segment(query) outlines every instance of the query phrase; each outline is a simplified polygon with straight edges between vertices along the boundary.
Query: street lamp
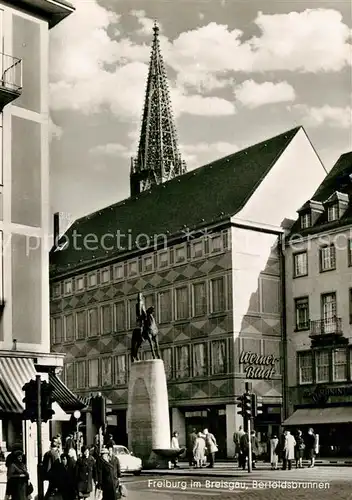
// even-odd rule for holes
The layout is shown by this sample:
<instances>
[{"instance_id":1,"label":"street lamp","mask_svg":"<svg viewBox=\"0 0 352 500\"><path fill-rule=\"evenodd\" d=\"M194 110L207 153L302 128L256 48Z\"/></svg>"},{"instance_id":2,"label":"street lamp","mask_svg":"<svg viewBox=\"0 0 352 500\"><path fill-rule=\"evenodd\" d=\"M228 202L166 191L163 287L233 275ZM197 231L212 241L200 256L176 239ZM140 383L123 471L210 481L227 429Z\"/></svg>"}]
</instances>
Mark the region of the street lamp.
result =
<instances>
[{"instance_id":1,"label":"street lamp","mask_svg":"<svg viewBox=\"0 0 352 500\"><path fill-rule=\"evenodd\" d=\"M81 422L79 422L79 418L81 417L81 412L78 410L76 410L73 415L76 420L76 447L77 457L79 454L80 449L79 444L79 427L81 424Z\"/></svg>"}]
</instances>

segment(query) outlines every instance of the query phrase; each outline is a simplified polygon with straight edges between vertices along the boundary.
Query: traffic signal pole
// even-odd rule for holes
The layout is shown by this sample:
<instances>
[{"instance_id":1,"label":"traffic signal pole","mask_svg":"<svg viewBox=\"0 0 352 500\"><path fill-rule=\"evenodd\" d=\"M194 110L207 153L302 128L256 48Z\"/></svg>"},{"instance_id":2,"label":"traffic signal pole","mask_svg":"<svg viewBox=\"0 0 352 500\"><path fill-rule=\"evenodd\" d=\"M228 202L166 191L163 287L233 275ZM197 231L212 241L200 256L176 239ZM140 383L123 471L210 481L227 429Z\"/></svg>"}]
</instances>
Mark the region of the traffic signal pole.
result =
<instances>
[{"instance_id":1,"label":"traffic signal pole","mask_svg":"<svg viewBox=\"0 0 352 500\"><path fill-rule=\"evenodd\" d=\"M252 471L252 454L251 435L251 418L249 418L248 421L247 430L248 428L248 473L251 473Z\"/></svg>"},{"instance_id":2,"label":"traffic signal pole","mask_svg":"<svg viewBox=\"0 0 352 500\"><path fill-rule=\"evenodd\" d=\"M42 479L42 429L41 406L41 376L37 374L36 378L37 388L37 422L36 420L37 426L37 470L38 492L38 500L44 500L44 487Z\"/></svg>"}]
</instances>

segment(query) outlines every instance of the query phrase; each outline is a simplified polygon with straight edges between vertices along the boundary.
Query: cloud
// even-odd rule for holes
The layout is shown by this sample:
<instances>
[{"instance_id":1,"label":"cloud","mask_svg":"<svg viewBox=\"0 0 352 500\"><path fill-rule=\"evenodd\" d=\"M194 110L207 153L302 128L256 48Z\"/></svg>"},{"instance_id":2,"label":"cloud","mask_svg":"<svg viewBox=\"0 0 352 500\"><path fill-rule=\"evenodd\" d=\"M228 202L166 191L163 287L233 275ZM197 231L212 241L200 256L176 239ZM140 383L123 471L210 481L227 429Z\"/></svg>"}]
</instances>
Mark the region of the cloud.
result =
<instances>
[{"instance_id":1,"label":"cloud","mask_svg":"<svg viewBox=\"0 0 352 500\"><path fill-rule=\"evenodd\" d=\"M90 149L90 153L96 155L117 156L126 156L126 154L129 154L128 148L126 146L119 143L107 143L109 144L99 145L94 147Z\"/></svg>"},{"instance_id":2,"label":"cloud","mask_svg":"<svg viewBox=\"0 0 352 500\"><path fill-rule=\"evenodd\" d=\"M296 105L289 109L296 111L301 115L304 125L313 127L326 126L338 128L352 129L352 111L351 107L334 107L327 105L320 107L311 107L307 105Z\"/></svg>"},{"instance_id":3,"label":"cloud","mask_svg":"<svg viewBox=\"0 0 352 500\"><path fill-rule=\"evenodd\" d=\"M132 16L137 18L138 22L141 26L141 27L136 33L139 35L147 36L150 37L154 24L154 20L146 16L146 12L143 10L132 10L130 13ZM160 31L161 30L161 26L159 26Z\"/></svg>"},{"instance_id":4,"label":"cloud","mask_svg":"<svg viewBox=\"0 0 352 500\"><path fill-rule=\"evenodd\" d=\"M252 109L268 104L293 101L295 100L295 92L293 87L285 81L275 83L271 82L257 83L252 80L246 80L235 88L235 94L236 100L242 103L243 105Z\"/></svg>"},{"instance_id":5,"label":"cloud","mask_svg":"<svg viewBox=\"0 0 352 500\"><path fill-rule=\"evenodd\" d=\"M175 115L184 114L188 114L200 116L226 116L234 114L236 112L235 107L231 102L225 99L217 97L203 97L199 95L186 95L176 89L172 94L172 102L174 103Z\"/></svg>"},{"instance_id":6,"label":"cloud","mask_svg":"<svg viewBox=\"0 0 352 500\"><path fill-rule=\"evenodd\" d=\"M61 127L54 123L51 117L49 117L49 140L51 141L54 139L59 139L61 138L63 133L63 129Z\"/></svg>"},{"instance_id":7,"label":"cloud","mask_svg":"<svg viewBox=\"0 0 352 500\"><path fill-rule=\"evenodd\" d=\"M236 152L239 148L234 144L227 142L217 142L211 143L199 142L201 143L189 144L180 144L180 150L183 158L187 164L188 170L191 170L195 168L206 164L212 161Z\"/></svg>"}]
</instances>

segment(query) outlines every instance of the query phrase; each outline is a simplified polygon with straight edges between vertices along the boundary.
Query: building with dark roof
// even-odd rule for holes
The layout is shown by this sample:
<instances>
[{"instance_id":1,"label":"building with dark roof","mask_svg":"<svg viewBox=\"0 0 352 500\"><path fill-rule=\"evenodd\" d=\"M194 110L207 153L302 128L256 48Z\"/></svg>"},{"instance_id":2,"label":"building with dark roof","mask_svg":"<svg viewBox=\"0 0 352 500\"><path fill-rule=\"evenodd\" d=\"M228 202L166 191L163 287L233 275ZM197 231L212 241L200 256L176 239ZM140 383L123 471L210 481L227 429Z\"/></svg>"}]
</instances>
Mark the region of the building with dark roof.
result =
<instances>
[{"instance_id":1,"label":"building with dark roof","mask_svg":"<svg viewBox=\"0 0 352 500\"><path fill-rule=\"evenodd\" d=\"M286 240L286 285L288 360L288 418L285 424L306 430L311 426L320 434L321 455L349 456L352 452L346 437L351 432L352 410L352 352L351 348L352 330L352 214L352 152L342 155L311 198L298 210L298 216Z\"/></svg>"},{"instance_id":2,"label":"building with dark roof","mask_svg":"<svg viewBox=\"0 0 352 500\"><path fill-rule=\"evenodd\" d=\"M52 350L65 354L65 383L80 395L86 396L93 392L102 392L111 402L110 429L119 444L127 444L126 420L131 333L135 325L135 304L138 291L144 294L147 306L154 304L159 328L159 340L168 380L171 428L179 431L181 445L185 444L189 428L208 428L216 435L219 446L219 456L234 456L233 433L242 423L235 400L244 390L245 380L251 380L256 394L263 397L264 413L256 420L256 428L264 435L278 429L282 415L282 377L284 366L282 344L283 305L281 299L283 280L280 244L286 219L292 218L296 210L311 194L324 177L325 171L303 128L298 127L188 173L179 170L167 179L154 172L143 172L143 177L156 180L148 185L143 184L127 199L79 219L57 240L50 256ZM153 149L159 173L172 163L163 159L161 150ZM161 147L158 128L151 127L148 141ZM143 113L142 132L151 114L150 109ZM143 347L143 357L150 356L147 348Z\"/></svg>"}]
</instances>

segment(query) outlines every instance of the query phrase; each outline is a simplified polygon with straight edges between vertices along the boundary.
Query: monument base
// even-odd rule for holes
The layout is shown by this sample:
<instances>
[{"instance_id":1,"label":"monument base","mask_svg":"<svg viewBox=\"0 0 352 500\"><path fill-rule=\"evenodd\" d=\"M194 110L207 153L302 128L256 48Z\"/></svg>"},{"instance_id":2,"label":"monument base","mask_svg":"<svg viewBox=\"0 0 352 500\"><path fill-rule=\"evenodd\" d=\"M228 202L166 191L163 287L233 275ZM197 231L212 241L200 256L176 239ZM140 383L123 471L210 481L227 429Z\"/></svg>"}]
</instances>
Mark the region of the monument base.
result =
<instances>
[{"instance_id":1,"label":"monument base","mask_svg":"<svg viewBox=\"0 0 352 500\"><path fill-rule=\"evenodd\" d=\"M127 421L128 441L129 449L133 451L134 455L142 459L144 468L153 462L157 466L165 465L165 459L154 454L153 450L170 449L170 429L168 399L167 386L164 365L162 360L157 359L153 360L138 361L131 364L130 376L128 390L128 412Z\"/></svg>"}]
</instances>

